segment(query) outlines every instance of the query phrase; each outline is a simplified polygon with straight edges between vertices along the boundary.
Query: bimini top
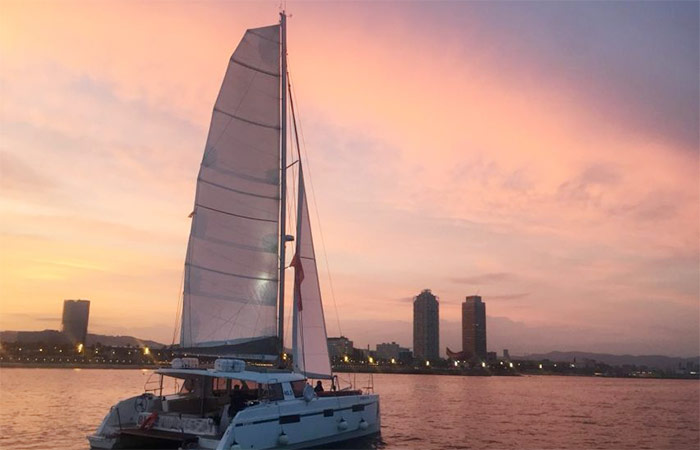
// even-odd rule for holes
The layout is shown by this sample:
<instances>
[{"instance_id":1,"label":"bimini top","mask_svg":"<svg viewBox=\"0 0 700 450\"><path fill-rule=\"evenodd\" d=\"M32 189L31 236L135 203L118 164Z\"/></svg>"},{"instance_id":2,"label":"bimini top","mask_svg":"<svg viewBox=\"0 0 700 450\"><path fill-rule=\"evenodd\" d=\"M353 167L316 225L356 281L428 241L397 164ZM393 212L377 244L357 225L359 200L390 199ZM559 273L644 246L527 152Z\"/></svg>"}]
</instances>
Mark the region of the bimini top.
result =
<instances>
[{"instance_id":1,"label":"bimini top","mask_svg":"<svg viewBox=\"0 0 700 450\"><path fill-rule=\"evenodd\" d=\"M278 383L305 380L305 376L299 373L284 371L260 372L247 370L239 371L220 371L213 369L186 369L162 368L156 370L155 373L178 378L188 378L196 376L201 376L234 379L244 381L250 381L262 384Z\"/></svg>"}]
</instances>

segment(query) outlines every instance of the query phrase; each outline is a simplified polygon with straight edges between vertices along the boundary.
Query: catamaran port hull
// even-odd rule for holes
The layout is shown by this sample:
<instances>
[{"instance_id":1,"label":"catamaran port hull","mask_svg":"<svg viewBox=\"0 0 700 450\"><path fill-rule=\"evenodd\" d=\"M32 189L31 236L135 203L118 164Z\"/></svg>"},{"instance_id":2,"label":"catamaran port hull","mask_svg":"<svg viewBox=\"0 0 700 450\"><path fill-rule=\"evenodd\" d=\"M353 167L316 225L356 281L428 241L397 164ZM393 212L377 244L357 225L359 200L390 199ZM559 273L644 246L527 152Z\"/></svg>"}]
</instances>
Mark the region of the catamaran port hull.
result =
<instances>
[{"instance_id":1,"label":"catamaran port hull","mask_svg":"<svg viewBox=\"0 0 700 450\"><path fill-rule=\"evenodd\" d=\"M181 414L161 413L149 430L141 427L154 408L159 408L159 398L139 396L121 402L113 407L96 433L88 438L92 449L188 448L206 450L226 450L238 448L271 449L277 448L292 449L308 448L339 444L351 440L378 435L380 430L379 399L377 394L316 397L307 402L304 398L263 403L249 407L237 413L229 424L224 418L218 425L213 418L197 417L185 417ZM146 406L144 411L136 412Z\"/></svg>"}]
</instances>

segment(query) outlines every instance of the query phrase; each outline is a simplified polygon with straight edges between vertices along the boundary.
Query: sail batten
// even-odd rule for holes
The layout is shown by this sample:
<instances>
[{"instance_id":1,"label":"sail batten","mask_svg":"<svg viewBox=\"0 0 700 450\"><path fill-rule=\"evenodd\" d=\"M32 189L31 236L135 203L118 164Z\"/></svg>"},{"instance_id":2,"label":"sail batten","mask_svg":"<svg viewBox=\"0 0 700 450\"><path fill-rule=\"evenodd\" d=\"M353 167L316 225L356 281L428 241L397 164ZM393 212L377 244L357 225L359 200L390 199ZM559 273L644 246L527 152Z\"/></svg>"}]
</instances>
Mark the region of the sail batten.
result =
<instances>
[{"instance_id":1,"label":"sail batten","mask_svg":"<svg viewBox=\"0 0 700 450\"><path fill-rule=\"evenodd\" d=\"M234 57L232 57L231 60L233 62L251 70L268 75L275 77L280 77L280 74L278 73L271 72L261 68L255 67L244 62L238 60Z\"/></svg>"},{"instance_id":2,"label":"sail batten","mask_svg":"<svg viewBox=\"0 0 700 450\"><path fill-rule=\"evenodd\" d=\"M268 128L275 130L280 130L281 128L277 125L268 124L255 121L255 120L250 119L231 113L215 108L215 111L230 117L231 118L257 126Z\"/></svg>"},{"instance_id":3,"label":"sail batten","mask_svg":"<svg viewBox=\"0 0 700 450\"><path fill-rule=\"evenodd\" d=\"M213 110L211 123L199 174L185 267L185 281L180 343L183 348L237 348L236 352L255 354L274 354L276 338L278 275L277 241L280 201L280 64L279 25L248 30L231 57Z\"/></svg>"}]
</instances>

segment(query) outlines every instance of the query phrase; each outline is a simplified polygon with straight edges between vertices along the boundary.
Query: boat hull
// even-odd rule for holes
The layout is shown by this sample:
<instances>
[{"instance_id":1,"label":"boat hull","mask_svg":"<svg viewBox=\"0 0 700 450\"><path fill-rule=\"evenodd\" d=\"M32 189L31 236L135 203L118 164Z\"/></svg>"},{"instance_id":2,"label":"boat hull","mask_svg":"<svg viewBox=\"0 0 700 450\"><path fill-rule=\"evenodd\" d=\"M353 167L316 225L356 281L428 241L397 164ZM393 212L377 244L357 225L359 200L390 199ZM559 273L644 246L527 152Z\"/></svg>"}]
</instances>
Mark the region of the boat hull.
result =
<instances>
[{"instance_id":1,"label":"boat hull","mask_svg":"<svg viewBox=\"0 0 700 450\"><path fill-rule=\"evenodd\" d=\"M220 423L219 433L199 435L195 433L179 431L171 421L168 430L165 425L168 421L159 419L151 430L143 430L139 425L139 414L132 414L127 417L125 411L132 410L136 402L144 403L137 397L123 401L113 407L96 433L88 438L92 449L178 448L182 447L205 450L226 450L238 448L273 449L290 449L336 447L346 442L379 435L380 431L379 397L375 394L316 397L309 401L303 399L287 400L256 405L240 411L230 423ZM141 412L141 417L149 411Z\"/></svg>"}]
</instances>

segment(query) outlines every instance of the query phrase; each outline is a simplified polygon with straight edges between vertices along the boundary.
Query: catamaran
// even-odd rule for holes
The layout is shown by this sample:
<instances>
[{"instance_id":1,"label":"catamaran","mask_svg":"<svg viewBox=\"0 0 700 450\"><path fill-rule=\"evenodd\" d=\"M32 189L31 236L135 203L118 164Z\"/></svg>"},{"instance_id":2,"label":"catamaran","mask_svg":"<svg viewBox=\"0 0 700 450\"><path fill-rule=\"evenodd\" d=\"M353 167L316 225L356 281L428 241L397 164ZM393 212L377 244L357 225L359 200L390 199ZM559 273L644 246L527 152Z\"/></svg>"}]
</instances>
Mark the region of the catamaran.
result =
<instances>
[{"instance_id":1,"label":"catamaran","mask_svg":"<svg viewBox=\"0 0 700 450\"><path fill-rule=\"evenodd\" d=\"M158 369L159 389L120 401L112 407L94 434L87 437L92 448L106 449L125 448L239 449L304 448L335 444L380 433L379 395L351 388L340 389L331 371L323 309L300 152L291 166L296 164L296 236L287 235L288 109L291 113L296 137L296 123L287 70L286 15L282 11L279 24L247 30L231 58L215 105L199 174L186 257L180 329L180 350L185 357L173 359L171 366ZM287 358L284 345L284 316L286 245L293 242L295 251L290 266L294 268L292 319L292 356ZM329 390L315 392L309 380L331 380ZM205 367L192 355L218 357L212 367ZM173 379L179 382L177 391L166 395L163 386Z\"/></svg>"}]
</instances>

